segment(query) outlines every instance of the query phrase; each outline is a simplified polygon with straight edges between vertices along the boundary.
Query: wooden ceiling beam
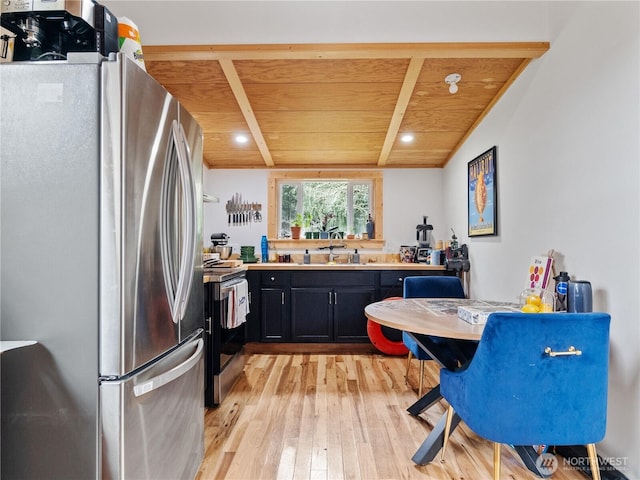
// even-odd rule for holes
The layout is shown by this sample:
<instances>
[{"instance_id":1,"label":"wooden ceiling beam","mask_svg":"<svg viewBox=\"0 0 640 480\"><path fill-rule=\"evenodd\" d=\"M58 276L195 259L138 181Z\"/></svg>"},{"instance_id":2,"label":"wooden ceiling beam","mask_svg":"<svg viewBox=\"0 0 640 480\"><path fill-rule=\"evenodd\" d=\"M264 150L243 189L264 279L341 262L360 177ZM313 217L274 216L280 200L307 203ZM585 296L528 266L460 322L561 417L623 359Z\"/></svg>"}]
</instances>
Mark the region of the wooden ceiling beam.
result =
<instances>
[{"instance_id":1,"label":"wooden ceiling beam","mask_svg":"<svg viewBox=\"0 0 640 480\"><path fill-rule=\"evenodd\" d=\"M274 163L256 118L241 81L231 59L220 59L219 63L227 79L253 137L267 167L273 167Z\"/></svg>"},{"instance_id":2,"label":"wooden ceiling beam","mask_svg":"<svg viewBox=\"0 0 640 480\"><path fill-rule=\"evenodd\" d=\"M377 164L381 167L385 165L397 136L400 126L413 92L416 83L424 63L424 58L412 58L407 69L394 111L388 128L386 136Z\"/></svg>"},{"instance_id":3,"label":"wooden ceiling beam","mask_svg":"<svg viewBox=\"0 0 640 480\"><path fill-rule=\"evenodd\" d=\"M539 58L549 49L549 42L506 42L466 43L399 43L395 44L375 43L353 44L268 44L238 45L151 45L143 47L145 61L185 61L230 59L236 60L283 59L357 59L400 58Z\"/></svg>"}]
</instances>

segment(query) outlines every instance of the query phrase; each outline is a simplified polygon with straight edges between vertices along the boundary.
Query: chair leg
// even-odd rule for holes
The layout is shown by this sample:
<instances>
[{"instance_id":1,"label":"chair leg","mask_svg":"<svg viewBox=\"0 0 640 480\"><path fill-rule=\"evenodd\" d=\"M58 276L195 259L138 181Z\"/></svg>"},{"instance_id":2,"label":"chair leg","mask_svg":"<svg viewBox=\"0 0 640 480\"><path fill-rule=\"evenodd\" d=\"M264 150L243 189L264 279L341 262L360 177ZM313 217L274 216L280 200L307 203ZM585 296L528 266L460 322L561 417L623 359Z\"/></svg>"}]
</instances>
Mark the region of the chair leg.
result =
<instances>
[{"instance_id":1,"label":"chair leg","mask_svg":"<svg viewBox=\"0 0 640 480\"><path fill-rule=\"evenodd\" d=\"M420 360L419 373L420 376L419 381L419 397L422 397L423 388L424 380L424 376L425 362L424 360Z\"/></svg>"},{"instance_id":2,"label":"chair leg","mask_svg":"<svg viewBox=\"0 0 640 480\"><path fill-rule=\"evenodd\" d=\"M494 480L499 480L500 476L501 463L500 459L501 451L501 444L495 441L494 446Z\"/></svg>"},{"instance_id":3,"label":"chair leg","mask_svg":"<svg viewBox=\"0 0 640 480\"><path fill-rule=\"evenodd\" d=\"M444 461L444 457L450 434L451 427L453 416L454 410L451 405L448 407L445 428L443 442L443 446L441 452L441 461Z\"/></svg>"},{"instance_id":4,"label":"chair leg","mask_svg":"<svg viewBox=\"0 0 640 480\"><path fill-rule=\"evenodd\" d=\"M592 475L593 480L599 480L601 479L599 466L597 454L595 444L587 444L587 449Z\"/></svg>"},{"instance_id":5,"label":"chair leg","mask_svg":"<svg viewBox=\"0 0 640 480\"><path fill-rule=\"evenodd\" d=\"M405 379L408 383L408 379L410 368L412 356L412 352L410 350L408 353L406 369L405 378Z\"/></svg>"}]
</instances>

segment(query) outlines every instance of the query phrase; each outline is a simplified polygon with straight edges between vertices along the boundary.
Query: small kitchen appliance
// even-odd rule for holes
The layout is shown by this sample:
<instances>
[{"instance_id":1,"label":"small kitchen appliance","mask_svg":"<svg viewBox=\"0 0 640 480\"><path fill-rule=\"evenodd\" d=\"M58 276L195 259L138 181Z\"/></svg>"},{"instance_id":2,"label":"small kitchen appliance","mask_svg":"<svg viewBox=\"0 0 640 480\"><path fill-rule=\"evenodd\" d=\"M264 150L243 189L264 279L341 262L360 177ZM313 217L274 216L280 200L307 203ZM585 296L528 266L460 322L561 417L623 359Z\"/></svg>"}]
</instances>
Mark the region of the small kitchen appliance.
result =
<instances>
[{"instance_id":1,"label":"small kitchen appliance","mask_svg":"<svg viewBox=\"0 0 640 480\"><path fill-rule=\"evenodd\" d=\"M220 259L224 260L228 259L231 255L232 251L232 246L228 245L228 241L230 237L225 233L213 233L211 236L212 247L213 251L220 254Z\"/></svg>"},{"instance_id":2,"label":"small kitchen appliance","mask_svg":"<svg viewBox=\"0 0 640 480\"><path fill-rule=\"evenodd\" d=\"M225 233L213 233L210 238L213 245L214 246L226 246L230 237Z\"/></svg>"},{"instance_id":3,"label":"small kitchen appliance","mask_svg":"<svg viewBox=\"0 0 640 480\"><path fill-rule=\"evenodd\" d=\"M433 226L427 223L427 216L423 216L423 223L416 226L416 240L418 241L418 245L415 258L416 258L416 262L422 263L426 263L428 259L430 251L430 232L433 230Z\"/></svg>"},{"instance_id":4,"label":"small kitchen appliance","mask_svg":"<svg viewBox=\"0 0 640 480\"><path fill-rule=\"evenodd\" d=\"M92 0L43 0L21 1L16 0L0 2L0 22L3 27L17 35L14 41L13 61L60 60L66 59L69 52L97 52L104 56L118 52L118 23L116 17L105 7Z\"/></svg>"},{"instance_id":5,"label":"small kitchen appliance","mask_svg":"<svg viewBox=\"0 0 640 480\"><path fill-rule=\"evenodd\" d=\"M465 243L454 249L452 245L445 250L445 265L447 269L457 272L468 272L470 269L470 263L469 259L468 248Z\"/></svg>"}]
</instances>

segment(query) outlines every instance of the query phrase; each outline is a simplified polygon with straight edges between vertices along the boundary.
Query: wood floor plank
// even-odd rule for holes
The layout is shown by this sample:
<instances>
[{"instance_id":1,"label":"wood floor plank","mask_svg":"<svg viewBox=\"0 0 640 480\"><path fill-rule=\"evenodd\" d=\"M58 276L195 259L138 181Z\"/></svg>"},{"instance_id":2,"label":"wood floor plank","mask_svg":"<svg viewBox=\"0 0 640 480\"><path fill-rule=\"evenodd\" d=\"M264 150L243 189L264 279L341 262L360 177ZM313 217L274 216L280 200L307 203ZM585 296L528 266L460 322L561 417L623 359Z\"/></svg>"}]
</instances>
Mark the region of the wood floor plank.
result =
<instances>
[{"instance_id":1,"label":"wood floor plank","mask_svg":"<svg viewBox=\"0 0 640 480\"><path fill-rule=\"evenodd\" d=\"M219 407L205 411L205 456L196 480L405 480L477 480L493 478L493 448L491 443L477 436L462 423L452 433L444 463L438 455L429 465L418 466L411 461L412 456L445 411L447 405L440 401L417 417L410 416L405 409L417 399L418 363L414 362L407 383L405 379L406 358L367 353L352 354L342 351L336 353L256 353L248 355L244 372ZM502 479L533 480L540 478L529 471L511 448L502 446ZM575 469L566 467L556 470L553 480L581 480L586 478ZM426 362L425 389L438 384L439 370L434 362Z\"/></svg>"}]
</instances>

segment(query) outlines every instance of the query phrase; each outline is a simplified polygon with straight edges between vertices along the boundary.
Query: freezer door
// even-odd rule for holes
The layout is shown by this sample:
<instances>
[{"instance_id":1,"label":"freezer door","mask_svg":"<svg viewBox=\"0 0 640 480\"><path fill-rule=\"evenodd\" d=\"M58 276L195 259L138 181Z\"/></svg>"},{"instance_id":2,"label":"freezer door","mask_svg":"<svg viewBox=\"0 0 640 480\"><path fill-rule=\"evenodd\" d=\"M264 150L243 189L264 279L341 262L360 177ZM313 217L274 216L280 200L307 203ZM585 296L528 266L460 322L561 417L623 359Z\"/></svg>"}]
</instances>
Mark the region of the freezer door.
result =
<instances>
[{"instance_id":1,"label":"freezer door","mask_svg":"<svg viewBox=\"0 0 640 480\"><path fill-rule=\"evenodd\" d=\"M204 433L203 340L197 337L128 380L102 382L99 388L102 432L102 479L168 479L193 479L201 464L204 452Z\"/></svg>"},{"instance_id":2,"label":"freezer door","mask_svg":"<svg viewBox=\"0 0 640 480\"><path fill-rule=\"evenodd\" d=\"M201 262L201 235L198 235L197 187L184 130L179 119L179 104L162 86L129 59L120 56L119 62L105 62L103 81L103 154L101 200L101 351L100 375L105 376L120 376L139 368L174 347L203 325L203 302L197 291L202 288L202 273L198 285L196 268ZM184 323L194 323L196 328L183 328Z\"/></svg>"}]
</instances>

